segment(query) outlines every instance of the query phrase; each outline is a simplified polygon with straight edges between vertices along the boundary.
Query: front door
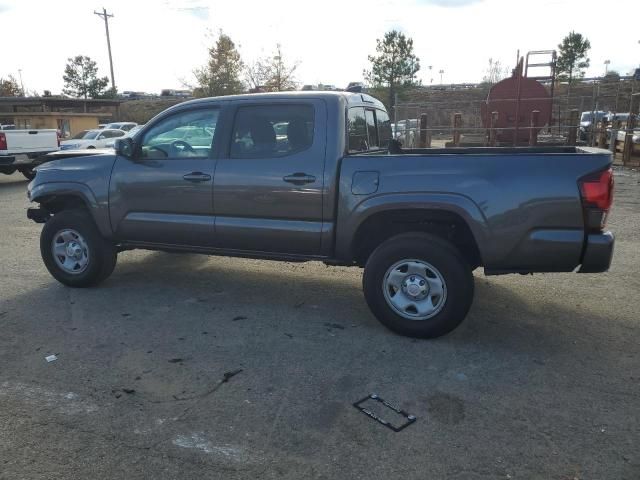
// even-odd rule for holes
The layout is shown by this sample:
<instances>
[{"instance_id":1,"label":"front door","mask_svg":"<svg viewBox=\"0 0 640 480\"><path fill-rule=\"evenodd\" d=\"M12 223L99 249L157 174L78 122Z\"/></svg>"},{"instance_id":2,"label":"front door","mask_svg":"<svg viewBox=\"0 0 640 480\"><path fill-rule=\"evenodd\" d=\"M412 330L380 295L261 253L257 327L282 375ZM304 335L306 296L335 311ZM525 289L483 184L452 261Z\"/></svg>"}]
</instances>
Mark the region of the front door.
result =
<instances>
[{"instance_id":1,"label":"front door","mask_svg":"<svg viewBox=\"0 0 640 480\"><path fill-rule=\"evenodd\" d=\"M230 144L217 163L214 182L214 207L216 218L216 241L218 246L230 249L305 255L319 255L323 216L322 205L326 136L326 106L321 100L272 100L265 103L238 102L230 134Z\"/></svg>"},{"instance_id":2,"label":"front door","mask_svg":"<svg viewBox=\"0 0 640 480\"><path fill-rule=\"evenodd\" d=\"M133 158L118 157L112 175L110 190L110 213L112 225L118 240L148 244L174 245L210 247L214 244L214 223L212 198L215 134L219 112L218 108L203 108L176 113L159 121L144 131Z\"/></svg>"}]
</instances>

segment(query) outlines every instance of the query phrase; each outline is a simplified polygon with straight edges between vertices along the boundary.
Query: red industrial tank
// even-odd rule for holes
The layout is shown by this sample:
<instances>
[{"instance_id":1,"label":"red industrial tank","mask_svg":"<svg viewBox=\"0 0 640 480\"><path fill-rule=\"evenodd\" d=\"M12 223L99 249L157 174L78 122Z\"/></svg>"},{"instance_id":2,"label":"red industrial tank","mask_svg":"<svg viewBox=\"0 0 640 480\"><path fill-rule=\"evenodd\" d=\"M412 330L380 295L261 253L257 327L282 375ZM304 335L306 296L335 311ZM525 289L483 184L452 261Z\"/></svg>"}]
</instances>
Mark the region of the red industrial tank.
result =
<instances>
[{"instance_id":1,"label":"red industrial tank","mask_svg":"<svg viewBox=\"0 0 640 480\"><path fill-rule=\"evenodd\" d=\"M497 121L494 122L494 126L497 130L497 140L501 142L510 143L514 141L515 129L518 128L517 135L517 144L528 143L532 114L534 110L540 111L534 124L538 131L547 124L551 115L552 99L544 86L534 79L522 76L522 63L520 63L513 76L497 83L490 89L487 99L481 106L482 121L485 128L489 128L491 123L491 112L498 112Z\"/></svg>"}]
</instances>

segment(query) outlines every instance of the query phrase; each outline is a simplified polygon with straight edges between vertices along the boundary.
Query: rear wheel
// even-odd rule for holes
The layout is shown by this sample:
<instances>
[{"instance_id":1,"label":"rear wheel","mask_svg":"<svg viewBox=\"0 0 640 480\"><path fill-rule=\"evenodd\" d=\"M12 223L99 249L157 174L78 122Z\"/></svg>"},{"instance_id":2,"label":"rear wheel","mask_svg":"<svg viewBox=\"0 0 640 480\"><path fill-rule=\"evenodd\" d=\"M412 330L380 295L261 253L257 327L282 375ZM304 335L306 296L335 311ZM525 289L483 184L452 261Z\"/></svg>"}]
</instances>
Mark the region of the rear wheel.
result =
<instances>
[{"instance_id":1,"label":"rear wheel","mask_svg":"<svg viewBox=\"0 0 640 480\"><path fill-rule=\"evenodd\" d=\"M40 243L41 254L46 267L54 278L63 284L74 287L87 287L96 285L108 277L114 270L117 259L116 247L102 237L89 214L82 209L76 210L64 210L58 213L45 223L41 234Z\"/></svg>"},{"instance_id":2,"label":"rear wheel","mask_svg":"<svg viewBox=\"0 0 640 480\"><path fill-rule=\"evenodd\" d=\"M474 287L471 268L457 249L446 241L433 235L417 233L409 233L393 237L382 244L373 252L366 264L363 279L363 287L366 300L373 313L385 326L400 334L413 337L432 338L446 334L457 327L464 319L472 303Z\"/></svg>"}]
</instances>

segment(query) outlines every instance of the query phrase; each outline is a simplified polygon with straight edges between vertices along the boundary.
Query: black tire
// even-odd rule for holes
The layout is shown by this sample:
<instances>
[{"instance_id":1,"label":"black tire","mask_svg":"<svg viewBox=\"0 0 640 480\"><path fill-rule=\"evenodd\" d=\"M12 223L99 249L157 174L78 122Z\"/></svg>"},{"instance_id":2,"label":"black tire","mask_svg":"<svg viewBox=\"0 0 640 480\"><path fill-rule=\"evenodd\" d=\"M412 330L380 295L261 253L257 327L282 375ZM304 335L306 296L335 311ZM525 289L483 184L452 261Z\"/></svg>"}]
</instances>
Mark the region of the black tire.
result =
<instances>
[{"instance_id":1,"label":"black tire","mask_svg":"<svg viewBox=\"0 0 640 480\"><path fill-rule=\"evenodd\" d=\"M89 146L88 145L87 150L90 149L96 149L96 147L94 146Z\"/></svg>"},{"instance_id":2,"label":"black tire","mask_svg":"<svg viewBox=\"0 0 640 480\"><path fill-rule=\"evenodd\" d=\"M114 245L102 237L89 213L81 209L64 210L56 214L46 222L41 233L40 242L41 255L46 267L53 277L61 283L71 287L89 287L97 285L110 276L114 269L117 261L117 252ZM80 273L68 273L57 264L52 251L52 244L55 234L66 229L72 229L79 233L83 238L88 248L88 262L86 268Z\"/></svg>"},{"instance_id":3,"label":"black tire","mask_svg":"<svg viewBox=\"0 0 640 480\"><path fill-rule=\"evenodd\" d=\"M32 168L26 168L20 170L24 177L31 181L32 180L34 179L36 175L36 171Z\"/></svg>"},{"instance_id":4,"label":"black tire","mask_svg":"<svg viewBox=\"0 0 640 480\"><path fill-rule=\"evenodd\" d=\"M363 277L363 287L365 298L370 309L380 322L393 331L405 336L421 338L435 338L446 334L455 329L464 319L473 301L474 287L473 275L470 267L458 250L450 243L433 235L418 233L408 233L393 237L381 244L371 255L366 264ZM446 295L443 306L433 317L424 320L408 319L399 314L387 301L384 293L386 273L395 263L406 259L412 259L424 261L436 268L443 278L446 288Z\"/></svg>"}]
</instances>

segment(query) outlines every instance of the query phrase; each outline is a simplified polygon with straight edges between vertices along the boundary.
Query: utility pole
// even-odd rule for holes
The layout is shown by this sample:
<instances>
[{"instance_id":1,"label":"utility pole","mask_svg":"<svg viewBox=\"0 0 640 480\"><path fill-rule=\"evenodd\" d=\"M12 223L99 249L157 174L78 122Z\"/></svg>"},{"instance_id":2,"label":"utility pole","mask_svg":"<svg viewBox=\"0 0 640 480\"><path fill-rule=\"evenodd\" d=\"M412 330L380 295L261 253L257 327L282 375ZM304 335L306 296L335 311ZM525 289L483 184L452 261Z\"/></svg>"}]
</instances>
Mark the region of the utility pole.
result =
<instances>
[{"instance_id":1,"label":"utility pole","mask_svg":"<svg viewBox=\"0 0 640 480\"><path fill-rule=\"evenodd\" d=\"M22 69L18 69L19 76L21 87L22 96L25 97L25 93L22 76Z\"/></svg>"},{"instance_id":2,"label":"utility pole","mask_svg":"<svg viewBox=\"0 0 640 480\"><path fill-rule=\"evenodd\" d=\"M108 19L113 17L113 14L108 14L104 7L102 12L93 11L95 12L93 13L104 19L106 34L108 50L110 67L111 79L112 88L115 92L116 87L115 83L113 65L111 49L109 31Z\"/></svg>"}]
</instances>

